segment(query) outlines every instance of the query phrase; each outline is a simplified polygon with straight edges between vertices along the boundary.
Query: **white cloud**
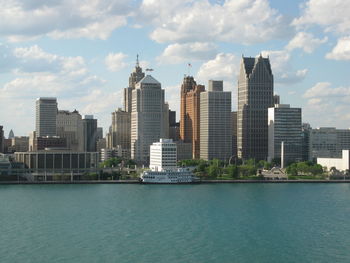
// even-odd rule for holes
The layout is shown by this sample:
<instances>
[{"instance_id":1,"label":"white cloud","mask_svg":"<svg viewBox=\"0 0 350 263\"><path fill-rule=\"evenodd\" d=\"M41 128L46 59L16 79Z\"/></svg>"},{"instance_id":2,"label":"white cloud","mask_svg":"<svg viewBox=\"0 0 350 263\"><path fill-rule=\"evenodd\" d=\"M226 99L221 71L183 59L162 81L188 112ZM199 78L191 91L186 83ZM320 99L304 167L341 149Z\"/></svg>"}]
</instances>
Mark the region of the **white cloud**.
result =
<instances>
[{"instance_id":1,"label":"white cloud","mask_svg":"<svg viewBox=\"0 0 350 263\"><path fill-rule=\"evenodd\" d=\"M203 83L207 83L207 81L211 79L220 80L227 80L231 81L235 80L238 74L239 67L239 61L234 54L228 53L219 53L215 58L206 62L202 64L198 71L197 76L198 80L202 81Z\"/></svg>"},{"instance_id":2,"label":"white cloud","mask_svg":"<svg viewBox=\"0 0 350 263\"><path fill-rule=\"evenodd\" d=\"M112 72L116 72L124 68L128 65L124 60L124 59L128 56L124 54L120 52L121 53L110 53L106 56L105 60L105 64L106 64L108 70Z\"/></svg>"},{"instance_id":3,"label":"white cloud","mask_svg":"<svg viewBox=\"0 0 350 263\"><path fill-rule=\"evenodd\" d=\"M346 114L350 111L350 107L348 102L350 99L350 87L332 87L332 84L329 82L319 82L305 92L303 96L307 101L307 103L303 109L304 116L306 120L312 120L318 127L323 126L332 126L340 128L348 128L348 124L350 120L350 114Z\"/></svg>"},{"instance_id":4,"label":"white cloud","mask_svg":"<svg viewBox=\"0 0 350 263\"><path fill-rule=\"evenodd\" d=\"M211 3L207 0L191 1L174 1L162 0L144 0L140 8L139 19L143 19L143 21L151 21L156 28L151 34L151 38L156 41L161 43L168 42L203 42L219 41L241 43L247 44L264 42L272 39L284 37L289 34L291 30L286 30L289 26L289 22L276 10L270 7L268 0L228 0L223 4Z\"/></svg>"},{"instance_id":5,"label":"white cloud","mask_svg":"<svg viewBox=\"0 0 350 263\"><path fill-rule=\"evenodd\" d=\"M298 32L294 37L288 44L286 47L287 50L292 50L298 48L302 49L307 53L311 53L320 45L326 42L327 42L328 38L326 36L322 39L315 38L311 33L303 32Z\"/></svg>"},{"instance_id":6,"label":"white cloud","mask_svg":"<svg viewBox=\"0 0 350 263\"><path fill-rule=\"evenodd\" d=\"M8 127L16 127L20 129L19 133L23 134L27 133L34 123L34 112L35 100L37 97L54 96L63 101L70 100L73 102L70 109L81 109L86 107L89 103L84 103L83 98L93 90L100 89L105 86L105 81L97 76L90 73L83 57L66 57L46 52L36 45L25 48L16 48L12 50L8 48L2 49L8 56L12 66L17 68L13 72L15 77L0 87L0 112L14 112L17 114L6 114L2 120L5 121ZM102 99L105 103L109 102L106 95L102 95ZM97 110L102 107L95 105ZM20 120L21 125L17 125Z\"/></svg>"},{"instance_id":7,"label":"white cloud","mask_svg":"<svg viewBox=\"0 0 350 263\"><path fill-rule=\"evenodd\" d=\"M126 24L126 19L133 9L135 9L132 2L125 0L99 0L87 1L83 0L67 1L59 1L13 0L8 1L1 1L0 18L1 16L0 31L0 36L6 37L8 41L14 42L33 39L45 35L57 38L77 38L81 37L105 39L110 35L113 30Z\"/></svg>"},{"instance_id":8,"label":"white cloud","mask_svg":"<svg viewBox=\"0 0 350 263\"><path fill-rule=\"evenodd\" d=\"M209 43L204 43L197 42L191 43L181 44L177 43L169 45L157 59L159 62L164 63L175 64L179 63L206 60L214 58L217 52L215 44Z\"/></svg>"},{"instance_id":9,"label":"white cloud","mask_svg":"<svg viewBox=\"0 0 350 263\"><path fill-rule=\"evenodd\" d=\"M306 91L303 96L305 98L311 98L328 97L326 98L333 97L339 97L343 98L345 96L350 96L350 87L343 87L333 88L331 83L327 82L319 82L314 86Z\"/></svg>"},{"instance_id":10,"label":"white cloud","mask_svg":"<svg viewBox=\"0 0 350 263\"><path fill-rule=\"evenodd\" d=\"M326 58L330 59L339 60L350 60L350 37L347 37L339 39L336 45L331 52L326 54Z\"/></svg>"},{"instance_id":11,"label":"white cloud","mask_svg":"<svg viewBox=\"0 0 350 263\"><path fill-rule=\"evenodd\" d=\"M91 23L84 27L70 29L65 31L55 30L47 35L55 39L66 38L66 39L79 38L99 39L106 40L111 34L115 29L123 26L127 24L126 18L118 16L113 16L98 22Z\"/></svg>"},{"instance_id":12,"label":"white cloud","mask_svg":"<svg viewBox=\"0 0 350 263\"><path fill-rule=\"evenodd\" d=\"M334 0L309 0L303 7L303 13L301 17L294 19L293 24L298 27L301 27L311 25L318 25L324 28L326 32L332 31L341 34L348 33L350 29L350 19L349 15L350 11L350 1Z\"/></svg>"},{"instance_id":13,"label":"white cloud","mask_svg":"<svg viewBox=\"0 0 350 263\"><path fill-rule=\"evenodd\" d=\"M301 81L306 77L308 70L306 69L302 69L294 71L291 65L291 57L289 52L285 50L280 50L276 51L262 51L261 54L265 57L269 56L271 65L272 71L274 75L275 82L281 84L292 84L297 83Z\"/></svg>"},{"instance_id":14,"label":"white cloud","mask_svg":"<svg viewBox=\"0 0 350 263\"><path fill-rule=\"evenodd\" d=\"M175 110L177 115L177 119L179 119L180 115L180 102L181 100L180 95L181 87L181 83L177 84L179 85L167 86L165 88L165 101L168 102L169 106L169 107L171 110Z\"/></svg>"}]
</instances>

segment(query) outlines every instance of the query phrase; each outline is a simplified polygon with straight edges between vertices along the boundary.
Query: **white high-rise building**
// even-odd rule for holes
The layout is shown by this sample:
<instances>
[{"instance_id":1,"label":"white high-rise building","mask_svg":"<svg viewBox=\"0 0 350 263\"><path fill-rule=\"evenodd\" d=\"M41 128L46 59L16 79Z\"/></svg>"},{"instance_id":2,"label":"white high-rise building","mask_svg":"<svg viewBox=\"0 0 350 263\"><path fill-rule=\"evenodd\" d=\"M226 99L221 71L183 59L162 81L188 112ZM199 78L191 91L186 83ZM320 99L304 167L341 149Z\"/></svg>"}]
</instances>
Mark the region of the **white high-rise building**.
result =
<instances>
[{"instance_id":1,"label":"white high-rise building","mask_svg":"<svg viewBox=\"0 0 350 263\"><path fill-rule=\"evenodd\" d=\"M175 170L177 167L177 148L176 143L173 142L172 139L160 139L160 141L158 142L153 143L150 147L150 169L153 171L166 171Z\"/></svg>"},{"instance_id":2,"label":"white high-rise building","mask_svg":"<svg viewBox=\"0 0 350 263\"><path fill-rule=\"evenodd\" d=\"M231 92L223 91L222 81L209 81L209 91L207 91L200 93L200 158L206 160L218 159L227 160L232 156L232 128L231 105ZM213 89L213 83L217 84Z\"/></svg>"},{"instance_id":3,"label":"white high-rise building","mask_svg":"<svg viewBox=\"0 0 350 263\"><path fill-rule=\"evenodd\" d=\"M36 100L36 136L38 137L49 136L56 136L56 127L57 105L57 99L55 98L45 97L41 97Z\"/></svg>"},{"instance_id":4,"label":"white high-rise building","mask_svg":"<svg viewBox=\"0 0 350 263\"><path fill-rule=\"evenodd\" d=\"M302 125L301 108L291 108L289 104L276 104L275 107L268 108L268 160L271 161L276 158L281 158L281 143L284 142L284 163L293 162L302 160Z\"/></svg>"},{"instance_id":5,"label":"white high-rise building","mask_svg":"<svg viewBox=\"0 0 350 263\"><path fill-rule=\"evenodd\" d=\"M140 164L149 164L150 146L153 142L157 142L161 138L166 138L166 131L164 118L164 114L168 114L168 111L164 112L165 107L164 98L164 91L161 87L160 83L150 75L148 75L136 84L135 88L132 92L132 101L131 124L131 158Z\"/></svg>"}]
</instances>

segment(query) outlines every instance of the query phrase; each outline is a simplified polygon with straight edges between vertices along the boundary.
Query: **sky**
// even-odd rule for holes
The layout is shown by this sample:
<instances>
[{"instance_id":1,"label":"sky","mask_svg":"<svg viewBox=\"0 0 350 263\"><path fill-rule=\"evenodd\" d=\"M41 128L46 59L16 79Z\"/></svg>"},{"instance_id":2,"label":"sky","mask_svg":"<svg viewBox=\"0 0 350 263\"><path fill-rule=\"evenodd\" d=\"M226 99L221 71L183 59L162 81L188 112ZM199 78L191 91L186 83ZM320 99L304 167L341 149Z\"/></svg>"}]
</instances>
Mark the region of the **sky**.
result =
<instances>
[{"instance_id":1,"label":"sky","mask_svg":"<svg viewBox=\"0 0 350 263\"><path fill-rule=\"evenodd\" d=\"M304 122L310 123L313 128L320 127L350 128L350 1L338 0L211 0L63 0L0 0L0 125L4 125L5 137L12 128L16 136L25 136L35 129L35 100L39 97L57 97L59 110L77 110L83 115L94 114L105 133L111 123L111 112L122 106L123 88L128 86L128 78L135 65L137 53L142 67L155 69L151 74L162 84L171 110L176 110L178 119L180 104L180 88L184 75L193 75L198 84L207 85L209 79L224 80L224 89L232 92L232 110L237 109L237 77L242 56L254 57L260 55L269 56L274 76L274 92L281 96L281 103L302 108Z\"/></svg>"}]
</instances>

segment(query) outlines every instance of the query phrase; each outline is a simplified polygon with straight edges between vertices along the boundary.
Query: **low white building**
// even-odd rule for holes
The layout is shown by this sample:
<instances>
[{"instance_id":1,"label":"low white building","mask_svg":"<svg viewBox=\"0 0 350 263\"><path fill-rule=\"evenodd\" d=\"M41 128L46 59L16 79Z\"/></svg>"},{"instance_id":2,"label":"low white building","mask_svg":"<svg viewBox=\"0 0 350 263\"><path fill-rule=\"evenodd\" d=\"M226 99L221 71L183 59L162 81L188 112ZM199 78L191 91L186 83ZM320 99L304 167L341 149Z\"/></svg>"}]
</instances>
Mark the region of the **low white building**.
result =
<instances>
[{"instance_id":1,"label":"low white building","mask_svg":"<svg viewBox=\"0 0 350 263\"><path fill-rule=\"evenodd\" d=\"M317 164L319 164L323 167L327 167L328 172L332 167L334 167L340 171L345 171L349 169L350 165L350 157L349 159L350 154L350 150L342 150L342 158L317 158Z\"/></svg>"},{"instance_id":2,"label":"low white building","mask_svg":"<svg viewBox=\"0 0 350 263\"><path fill-rule=\"evenodd\" d=\"M172 139L160 139L160 141L158 142L153 143L150 147L150 169L153 171L160 171L175 170L177 167L177 148L176 143L173 142Z\"/></svg>"}]
</instances>

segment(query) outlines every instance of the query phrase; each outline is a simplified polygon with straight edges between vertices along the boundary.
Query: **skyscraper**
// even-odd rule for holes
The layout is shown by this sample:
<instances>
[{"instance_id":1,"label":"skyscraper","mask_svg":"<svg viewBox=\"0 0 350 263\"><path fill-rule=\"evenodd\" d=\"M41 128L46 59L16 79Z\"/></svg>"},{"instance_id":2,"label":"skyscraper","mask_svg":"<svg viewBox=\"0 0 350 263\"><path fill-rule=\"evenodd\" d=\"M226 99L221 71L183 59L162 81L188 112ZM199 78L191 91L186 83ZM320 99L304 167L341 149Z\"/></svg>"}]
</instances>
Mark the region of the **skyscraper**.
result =
<instances>
[{"instance_id":1,"label":"skyscraper","mask_svg":"<svg viewBox=\"0 0 350 263\"><path fill-rule=\"evenodd\" d=\"M55 136L56 134L56 127L57 105L57 99L55 98L43 97L42 98L38 98L36 101L36 136L40 137L47 136Z\"/></svg>"},{"instance_id":2,"label":"skyscraper","mask_svg":"<svg viewBox=\"0 0 350 263\"><path fill-rule=\"evenodd\" d=\"M165 131L164 114L168 114L168 108L163 105L165 105L164 100L164 91L161 87L160 83L149 74L136 84L135 88L132 92L132 101L131 124L131 158L141 164L149 164L150 146L153 142L159 141L160 138L164 138ZM167 108L166 111L163 110Z\"/></svg>"},{"instance_id":3,"label":"skyscraper","mask_svg":"<svg viewBox=\"0 0 350 263\"><path fill-rule=\"evenodd\" d=\"M96 152L97 134L97 119L94 119L93 115L85 115L83 119L84 142L84 151L89 152Z\"/></svg>"},{"instance_id":4,"label":"skyscraper","mask_svg":"<svg viewBox=\"0 0 350 263\"><path fill-rule=\"evenodd\" d=\"M111 137L111 143L107 146L111 149L116 149L120 147L121 148L123 157L130 158L130 154L131 148L130 144L131 136L130 138L131 132L131 116L130 112L122 111L119 107L119 109L113 112L112 114Z\"/></svg>"},{"instance_id":5,"label":"skyscraper","mask_svg":"<svg viewBox=\"0 0 350 263\"><path fill-rule=\"evenodd\" d=\"M200 158L206 160L219 159L224 160L228 160L232 154L232 131L231 108L231 92L224 92L222 82L216 81L214 82L218 85L214 86L209 83L209 91L201 92L200 95Z\"/></svg>"},{"instance_id":6,"label":"skyscraper","mask_svg":"<svg viewBox=\"0 0 350 263\"><path fill-rule=\"evenodd\" d=\"M132 92L135 88L137 82L138 82L145 77L145 73L142 72L142 69L139 64L138 54L137 57L136 64L134 70L130 75L129 80L129 87L125 88L124 91L124 111L129 112L131 112L132 108Z\"/></svg>"},{"instance_id":7,"label":"skyscraper","mask_svg":"<svg viewBox=\"0 0 350 263\"><path fill-rule=\"evenodd\" d=\"M258 58L243 57L240 66L240 73L238 83L238 137L237 141L238 155L241 158L246 159L253 158L257 160L266 160L268 155L268 108L274 106L273 87L274 82L270 64L269 58L264 58L260 55Z\"/></svg>"},{"instance_id":8,"label":"skyscraper","mask_svg":"<svg viewBox=\"0 0 350 263\"><path fill-rule=\"evenodd\" d=\"M0 153L3 153L4 149L4 135L3 126L0 125Z\"/></svg>"},{"instance_id":9,"label":"skyscraper","mask_svg":"<svg viewBox=\"0 0 350 263\"><path fill-rule=\"evenodd\" d=\"M234 112L231 112L232 130L232 155L236 157L237 157L237 111L233 111Z\"/></svg>"},{"instance_id":10,"label":"skyscraper","mask_svg":"<svg viewBox=\"0 0 350 263\"><path fill-rule=\"evenodd\" d=\"M302 161L302 131L301 108L292 108L287 104L275 104L275 107L268 108L268 160L271 161L276 158L281 158L281 143L284 142L284 163L287 164L290 162Z\"/></svg>"},{"instance_id":11,"label":"skyscraper","mask_svg":"<svg viewBox=\"0 0 350 263\"><path fill-rule=\"evenodd\" d=\"M15 136L13 130L11 129L8 136L8 139L13 139Z\"/></svg>"},{"instance_id":12,"label":"skyscraper","mask_svg":"<svg viewBox=\"0 0 350 263\"><path fill-rule=\"evenodd\" d=\"M84 135L83 122L81 114L76 110L72 112L64 110L59 110L57 114L56 125L56 135L62 138L66 138L67 148L75 152L80 152L84 151Z\"/></svg>"},{"instance_id":13,"label":"skyscraper","mask_svg":"<svg viewBox=\"0 0 350 263\"><path fill-rule=\"evenodd\" d=\"M193 77L191 76L185 76L181 88L181 97L180 120L180 138L186 143L192 143L192 158L196 159L200 159L200 93L205 91L205 87L202 85L197 85Z\"/></svg>"}]
</instances>

